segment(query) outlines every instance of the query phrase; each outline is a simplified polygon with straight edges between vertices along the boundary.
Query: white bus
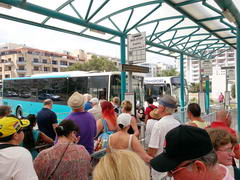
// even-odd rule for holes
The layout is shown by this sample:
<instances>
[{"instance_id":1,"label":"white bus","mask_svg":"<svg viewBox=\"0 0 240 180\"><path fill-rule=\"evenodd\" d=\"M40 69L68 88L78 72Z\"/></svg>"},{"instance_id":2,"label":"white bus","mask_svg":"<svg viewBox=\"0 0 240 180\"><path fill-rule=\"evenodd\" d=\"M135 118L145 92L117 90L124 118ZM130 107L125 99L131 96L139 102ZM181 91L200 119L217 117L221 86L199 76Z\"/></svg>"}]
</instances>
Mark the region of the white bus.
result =
<instances>
[{"instance_id":1,"label":"white bus","mask_svg":"<svg viewBox=\"0 0 240 180\"><path fill-rule=\"evenodd\" d=\"M155 102L162 96L166 94L175 97L177 100L179 105L180 99L180 77L146 77L145 79L144 77L145 96L145 100L146 100L150 97L152 97L153 98ZM184 78L184 101L185 105L188 103L189 95L188 91L187 84L186 80Z\"/></svg>"},{"instance_id":2,"label":"white bus","mask_svg":"<svg viewBox=\"0 0 240 180\"><path fill-rule=\"evenodd\" d=\"M12 106L12 111L18 116L26 116L29 114L36 114L42 107L42 101L46 99L52 99L54 103L53 111L57 113L59 120L64 119L71 110L67 105L67 101L73 92L77 91L83 94L88 93L97 98L102 99L110 100L117 95L120 99L121 91L121 81L120 72L109 72L95 73L79 71L72 71L66 72L53 73L34 75L30 77L24 77L4 79L3 82L3 104ZM143 92L144 87L143 84L143 76L135 75L133 73L132 82L132 88L136 95L136 99L139 103L143 104L144 97Z\"/></svg>"}]
</instances>

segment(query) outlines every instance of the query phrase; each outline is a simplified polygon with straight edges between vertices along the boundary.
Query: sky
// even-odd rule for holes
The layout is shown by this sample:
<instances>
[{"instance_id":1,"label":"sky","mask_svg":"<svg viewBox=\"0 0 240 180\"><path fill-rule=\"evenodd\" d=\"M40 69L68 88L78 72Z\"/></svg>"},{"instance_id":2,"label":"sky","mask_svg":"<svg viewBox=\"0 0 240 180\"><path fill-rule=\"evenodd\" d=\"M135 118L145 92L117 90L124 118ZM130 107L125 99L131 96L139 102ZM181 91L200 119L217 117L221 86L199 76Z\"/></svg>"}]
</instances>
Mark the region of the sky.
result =
<instances>
[{"instance_id":1,"label":"sky","mask_svg":"<svg viewBox=\"0 0 240 180\"><path fill-rule=\"evenodd\" d=\"M34 48L52 51L59 51L64 50L71 51L77 49L83 49L84 51L120 58L120 46L110 44L77 36L68 34L46 29L24 24L11 21L0 18L0 44L7 43L11 43L24 44ZM162 56L155 54L147 53L147 61L154 62L158 62L158 61L171 64L175 63L175 59L166 56ZM235 3L240 5L240 0L233 0ZM3 12L7 10L0 8L0 14L2 9Z\"/></svg>"},{"instance_id":2,"label":"sky","mask_svg":"<svg viewBox=\"0 0 240 180\"><path fill-rule=\"evenodd\" d=\"M87 52L97 53L97 54L120 58L120 46L114 45L107 43L94 40L73 35L51 30L46 29L24 24L6 20L0 18L0 44L9 43L25 44L26 45L34 48L52 51L60 51L65 50L69 51L77 49L81 49ZM157 55L158 54L147 53L147 62L154 62L158 61L173 64L175 59L169 57Z\"/></svg>"}]
</instances>

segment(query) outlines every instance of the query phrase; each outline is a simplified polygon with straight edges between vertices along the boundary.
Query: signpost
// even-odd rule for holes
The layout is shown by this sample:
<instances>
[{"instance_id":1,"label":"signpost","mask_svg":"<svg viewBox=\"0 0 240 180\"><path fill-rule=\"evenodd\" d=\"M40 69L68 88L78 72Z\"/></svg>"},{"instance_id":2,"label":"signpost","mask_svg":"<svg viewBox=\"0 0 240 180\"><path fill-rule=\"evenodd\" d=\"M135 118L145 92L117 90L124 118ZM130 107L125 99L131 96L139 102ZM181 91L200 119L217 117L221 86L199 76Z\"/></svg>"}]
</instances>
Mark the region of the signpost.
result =
<instances>
[{"instance_id":1,"label":"signpost","mask_svg":"<svg viewBox=\"0 0 240 180\"><path fill-rule=\"evenodd\" d=\"M235 66L225 66L220 68L226 71L226 83L225 98L225 108L227 109L229 107L230 103L230 92L228 90L228 80L234 80L235 78Z\"/></svg>"},{"instance_id":2,"label":"signpost","mask_svg":"<svg viewBox=\"0 0 240 180\"><path fill-rule=\"evenodd\" d=\"M202 60L201 63L201 71L203 75L208 76L206 75L211 76L213 74L212 67L212 62L208 60Z\"/></svg>"},{"instance_id":3,"label":"signpost","mask_svg":"<svg viewBox=\"0 0 240 180\"><path fill-rule=\"evenodd\" d=\"M122 66L122 71L128 71L128 77L129 81L128 86L128 91L131 92L132 90L132 72L135 72L148 73L149 71L150 70L144 67L131 65L134 64L146 62L146 34L145 32L141 32L143 33L130 34L127 39L128 41L127 47L128 49L128 65L124 64Z\"/></svg>"},{"instance_id":4,"label":"signpost","mask_svg":"<svg viewBox=\"0 0 240 180\"><path fill-rule=\"evenodd\" d=\"M128 60L129 64L143 63L146 62L146 44L145 40L146 34L147 33L144 32L140 33L132 34L128 35Z\"/></svg>"}]
</instances>

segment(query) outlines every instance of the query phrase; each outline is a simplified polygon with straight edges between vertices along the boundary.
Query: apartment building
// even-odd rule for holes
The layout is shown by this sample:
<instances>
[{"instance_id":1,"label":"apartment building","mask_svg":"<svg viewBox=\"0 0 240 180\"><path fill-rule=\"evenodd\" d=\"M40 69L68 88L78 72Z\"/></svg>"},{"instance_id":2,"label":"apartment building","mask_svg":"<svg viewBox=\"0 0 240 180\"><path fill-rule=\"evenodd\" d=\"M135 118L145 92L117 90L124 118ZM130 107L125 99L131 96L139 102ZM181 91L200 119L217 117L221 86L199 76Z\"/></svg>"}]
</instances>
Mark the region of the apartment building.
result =
<instances>
[{"instance_id":1,"label":"apartment building","mask_svg":"<svg viewBox=\"0 0 240 180\"><path fill-rule=\"evenodd\" d=\"M162 70L168 70L176 68L176 66L171 64L162 63L162 62L153 63L149 62L145 62L145 63L138 64L136 65L147 67L149 68L149 73L145 73L144 76L147 77L155 77L159 74L160 74Z\"/></svg>"},{"instance_id":2,"label":"apartment building","mask_svg":"<svg viewBox=\"0 0 240 180\"><path fill-rule=\"evenodd\" d=\"M228 50L224 49L223 49L216 51L213 55L215 56L214 59L210 60L212 64L213 71L213 75L217 75L220 73L221 75L225 73L225 70L221 70L219 71L220 68L224 66L228 67L229 66L235 66L236 56L236 51L232 48ZM187 57L184 61L184 75L188 82L191 83L198 83L200 80L200 67L199 60L193 59L189 57ZM179 62L177 65L179 70ZM210 80L212 77L213 76L210 76Z\"/></svg>"},{"instance_id":3,"label":"apartment building","mask_svg":"<svg viewBox=\"0 0 240 180\"><path fill-rule=\"evenodd\" d=\"M24 46L10 46L2 46L0 49L0 79L7 78L21 77L30 76L34 74L46 73L51 72L58 72L62 71L67 67L75 63L80 62L84 62L84 60L82 60L76 57L68 55L69 54L64 54L53 52L42 50L31 48Z\"/></svg>"}]
</instances>

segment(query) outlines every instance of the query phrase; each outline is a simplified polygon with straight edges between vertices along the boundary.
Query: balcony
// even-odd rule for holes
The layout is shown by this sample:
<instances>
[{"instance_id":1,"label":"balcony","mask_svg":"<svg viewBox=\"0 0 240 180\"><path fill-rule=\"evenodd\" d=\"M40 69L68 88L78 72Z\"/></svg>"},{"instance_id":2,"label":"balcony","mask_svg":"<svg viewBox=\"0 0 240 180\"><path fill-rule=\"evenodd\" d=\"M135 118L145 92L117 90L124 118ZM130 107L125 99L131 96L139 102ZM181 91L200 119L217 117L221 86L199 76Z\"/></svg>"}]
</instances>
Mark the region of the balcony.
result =
<instances>
[{"instance_id":1,"label":"balcony","mask_svg":"<svg viewBox=\"0 0 240 180\"><path fill-rule=\"evenodd\" d=\"M35 65L37 65L38 66L43 64L40 62L34 62L33 60L32 64Z\"/></svg>"},{"instance_id":2,"label":"balcony","mask_svg":"<svg viewBox=\"0 0 240 180\"><path fill-rule=\"evenodd\" d=\"M13 64L13 62L11 61L7 62L5 62L4 65L7 66L12 66Z\"/></svg>"},{"instance_id":3,"label":"balcony","mask_svg":"<svg viewBox=\"0 0 240 180\"><path fill-rule=\"evenodd\" d=\"M23 65L24 64L26 64L26 61L18 61L15 63Z\"/></svg>"},{"instance_id":4,"label":"balcony","mask_svg":"<svg viewBox=\"0 0 240 180\"><path fill-rule=\"evenodd\" d=\"M16 72L19 73L26 73L26 69L16 69Z\"/></svg>"},{"instance_id":5,"label":"balcony","mask_svg":"<svg viewBox=\"0 0 240 180\"><path fill-rule=\"evenodd\" d=\"M59 66L65 68L69 66L67 65L65 65L62 64Z\"/></svg>"}]
</instances>

